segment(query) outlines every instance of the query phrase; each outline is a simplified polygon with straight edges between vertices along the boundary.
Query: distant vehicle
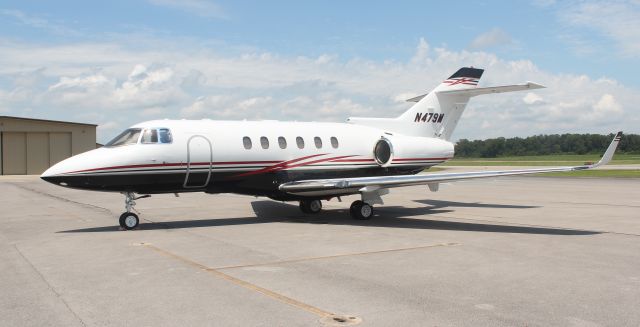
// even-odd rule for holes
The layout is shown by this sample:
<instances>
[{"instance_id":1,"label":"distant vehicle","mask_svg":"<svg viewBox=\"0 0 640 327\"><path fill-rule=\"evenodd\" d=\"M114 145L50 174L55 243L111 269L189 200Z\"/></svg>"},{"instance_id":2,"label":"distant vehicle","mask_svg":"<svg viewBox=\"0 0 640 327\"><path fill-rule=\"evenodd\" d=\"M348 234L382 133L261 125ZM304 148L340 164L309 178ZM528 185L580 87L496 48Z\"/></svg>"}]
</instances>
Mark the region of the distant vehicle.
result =
<instances>
[{"instance_id":1,"label":"distant vehicle","mask_svg":"<svg viewBox=\"0 0 640 327\"><path fill-rule=\"evenodd\" d=\"M531 82L515 85L487 87L476 87L484 70L466 67L460 69L429 93L407 100L416 104L397 118L349 118L346 123L259 121L169 120L155 120L134 125L100 148L66 159L44 172L40 178L57 185L84 190L119 192L124 193L126 211L119 218L120 227L131 230L139 225L139 217L133 211L136 200L153 194L190 192L235 193L267 197L283 201L299 201L302 212L311 214L321 212L323 200L360 193L361 199L351 203L350 212L355 219L370 219L373 214L373 204L383 204L381 197L394 187L426 184L431 191L438 191L439 183L466 179L589 169L605 164L611 160L621 136L620 131L598 163L579 166L500 171L489 171L419 175L423 170L451 159L454 154L454 144L449 140L470 98L478 95L536 89L544 87Z\"/></svg>"}]
</instances>

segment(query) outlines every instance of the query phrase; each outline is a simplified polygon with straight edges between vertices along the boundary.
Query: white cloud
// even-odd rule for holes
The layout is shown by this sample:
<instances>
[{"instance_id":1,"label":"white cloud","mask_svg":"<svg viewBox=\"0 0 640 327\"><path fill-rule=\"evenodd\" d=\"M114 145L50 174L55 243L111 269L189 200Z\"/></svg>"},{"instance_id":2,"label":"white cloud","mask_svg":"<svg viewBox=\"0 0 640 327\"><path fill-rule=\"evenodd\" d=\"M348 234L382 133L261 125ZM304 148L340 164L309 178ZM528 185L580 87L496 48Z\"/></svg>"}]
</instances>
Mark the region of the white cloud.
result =
<instances>
[{"instance_id":1,"label":"white cloud","mask_svg":"<svg viewBox=\"0 0 640 327\"><path fill-rule=\"evenodd\" d=\"M599 1L581 2L562 8L560 14L560 18L562 22L573 26L590 28L613 41L617 46L621 55L628 57L640 57L640 2L632 0L614 1L605 1ZM573 35L573 42L583 43L588 42L584 40L576 41Z\"/></svg>"},{"instance_id":2,"label":"white cloud","mask_svg":"<svg viewBox=\"0 0 640 327\"><path fill-rule=\"evenodd\" d=\"M542 97L539 95L535 93L529 92L523 98L523 102L528 105L530 105L538 103L542 103L544 102Z\"/></svg>"},{"instance_id":3,"label":"white cloud","mask_svg":"<svg viewBox=\"0 0 640 327\"><path fill-rule=\"evenodd\" d=\"M489 52L431 48L425 40L420 40L414 56L405 62L367 60L359 58L342 59L331 55L315 57L288 57L272 53L248 52L238 55L221 55L201 45L189 43L166 47L166 42L147 42L148 48L128 47L124 44L72 44L55 46L45 45L0 43L0 80L11 81L0 85L0 107L14 114L30 113L43 117L91 122L124 128L139 121L160 118L261 119L341 121L350 116L395 117L412 106L403 100L429 91L462 65L486 68L481 85L495 85L517 83L530 80L543 84L549 88L526 93L513 93L483 96L472 99L453 137L478 138L501 136L523 136L542 133L583 132L606 133L621 129L638 133L640 110L636 105L640 100L640 91L627 87L609 78L594 79L583 75L558 74L542 70L529 60L505 60ZM101 128L100 137L111 138L118 130ZM36 73L35 77L24 77Z\"/></svg>"},{"instance_id":4,"label":"white cloud","mask_svg":"<svg viewBox=\"0 0 640 327\"><path fill-rule=\"evenodd\" d=\"M150 4L181 10L188 13L203 17L209 18L226 19L227 16L220 6L212 2L204 0L148 0Z\"/></svg>"},{"instance_id":5,"label":"white cloud","mask_svg":"<svg viewBox=\"0 0 640 327\"><path fill-rule=\"evenodd\" d=\"M472 49L484 49L500 45L508 44L512 42L512 39L510 35L501 29L497 28L490 29L491 30L481 34L476 37L471 43L469 47Z\"/></svg>"}]
</instances>

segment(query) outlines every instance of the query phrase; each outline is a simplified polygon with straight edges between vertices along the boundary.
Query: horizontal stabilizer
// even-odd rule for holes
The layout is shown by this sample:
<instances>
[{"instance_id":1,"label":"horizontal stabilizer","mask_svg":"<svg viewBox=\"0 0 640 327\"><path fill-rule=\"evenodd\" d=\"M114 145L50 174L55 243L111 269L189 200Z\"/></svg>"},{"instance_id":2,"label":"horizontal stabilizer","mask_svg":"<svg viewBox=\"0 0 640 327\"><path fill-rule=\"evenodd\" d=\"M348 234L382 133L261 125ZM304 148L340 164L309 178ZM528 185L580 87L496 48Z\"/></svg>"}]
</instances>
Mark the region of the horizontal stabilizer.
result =
<instances>
[{"instance_id":1,"label":"horizontal stabilizer","mask_svg":"<svg viewBox=\"0 0 640 327\"><path fill-rule=\"evenodd\" d=\"M526 84L521 84L502 86L484 87L480 88L464 89L445 91L438 91L437 94L448 95L464 95L470 97L486 94L500 93L527 90L545 88L545 86L536 83L530 82L524 83Z\"/></svg>"},{"instance_id":2,"label":"horizontal stabilizer","mask_svg":"<svg viewBox=\"0 0 640 327\"><path fill-rule=\"evenodd\" d=\"M467 89L463 89L444 91L437 91L436 94L461 95L465 95L471 97L484 94L500 93L518 91L524 90L545 88L545 86L532 82L528 82L524 84L509 85L505 86L498 86L477 88ZM426 93L406 100L408 102L418 102L430 93Z\"/></svg>"}]
</instances>

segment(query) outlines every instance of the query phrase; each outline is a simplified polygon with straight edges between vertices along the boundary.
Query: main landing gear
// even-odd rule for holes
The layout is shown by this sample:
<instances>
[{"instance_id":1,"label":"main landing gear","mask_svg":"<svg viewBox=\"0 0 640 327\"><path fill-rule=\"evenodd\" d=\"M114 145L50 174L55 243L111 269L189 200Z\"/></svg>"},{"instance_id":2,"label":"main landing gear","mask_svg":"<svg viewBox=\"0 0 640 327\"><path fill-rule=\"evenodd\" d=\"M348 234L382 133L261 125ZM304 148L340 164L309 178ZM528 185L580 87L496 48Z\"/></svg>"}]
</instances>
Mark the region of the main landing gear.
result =
<instances>
[{"instance_id":1,"label":"main landing gear","mask_svg":"<svg viewBox=\"0 0 640 327\"><path fill-rule=\"evenodd\" d=\"M366 220L370 219L373 215L373 207L369 204L360 200L357 200L352 203L350 208L350 212L351 216L355 219L362 220Z\"/></svg>"},{"instance_id":2,"label":"main landing gear","mask_svg":"<svg viewBox=\"0 0 640 327\"><path fill-rule=\"evenodd\" d=\"M139 218L137 214L133 213L134 207L136 205L135 200L150 197L150 195L146 195L135 197L134 193L130 192L122 192L125 196L125 205L126 211L121 215L119 219L119 223L120 227L126 230L131 230L135 228L139 225Z\"/></svg>"},{"instance_id":3,"label":"main landing gear","mask_svg":"<svg viewBox=\"0 0 640 327\"><path fill-rule=\"evenodd\" d=\"M303 213L311 214L315 214L319 213L322 209L322 204L321 200L304 200L300 201L300 208Z\"/></svg>"},{"instance_id":4,"label":"main landing gear","mask_svg":"<svg viewBox=\"0 0 640 327\"><path fill-rule=\"evenodd\" d=\"M370 219L373 215L373 207L369 204L360 200L352 202L350 209L351 216L355 219L362 220L366 220ZM322 204L321 200L301 200L300 203L300 208L303 213L310 214L315 214L319 213L322 209Z\"/></svg>"}]
</instances>

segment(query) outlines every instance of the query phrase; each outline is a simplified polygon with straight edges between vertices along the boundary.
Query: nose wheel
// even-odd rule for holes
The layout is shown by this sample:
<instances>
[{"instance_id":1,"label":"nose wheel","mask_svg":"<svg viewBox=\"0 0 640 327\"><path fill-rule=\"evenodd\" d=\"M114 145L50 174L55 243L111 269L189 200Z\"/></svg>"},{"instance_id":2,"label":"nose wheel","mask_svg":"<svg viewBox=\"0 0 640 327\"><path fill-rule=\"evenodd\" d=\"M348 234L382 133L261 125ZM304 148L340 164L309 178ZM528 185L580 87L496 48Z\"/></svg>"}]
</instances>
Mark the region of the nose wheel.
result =
<instances>
[{"instance_id":1,"label":"nose wheel","mask_svg":"<svg viewBox=\"0 0 640 327\"><path fill-rule=\"evenodd\" d=\"M139 218L135 213L129 212L125 212L120 216L119 221L120 227L127 230L131 230L135 228L139 225Z\"/></svg>"},{"instance_id":2,"label":"nose wheel","mask_svg":"<svg viewBox=\"0 0 640 327\"><path fill-rule=\"evenodd\" d=\"M119 218L119 224L122 229L127 230L131 230L136 228L139 224L139 219L138 215L132 212L136 204L135 200L150 197L150 195L145 195L137 197L135 195L133 192L122 192L125 196L125 207L126 211Z\"/></svg>"}]
</instances>

